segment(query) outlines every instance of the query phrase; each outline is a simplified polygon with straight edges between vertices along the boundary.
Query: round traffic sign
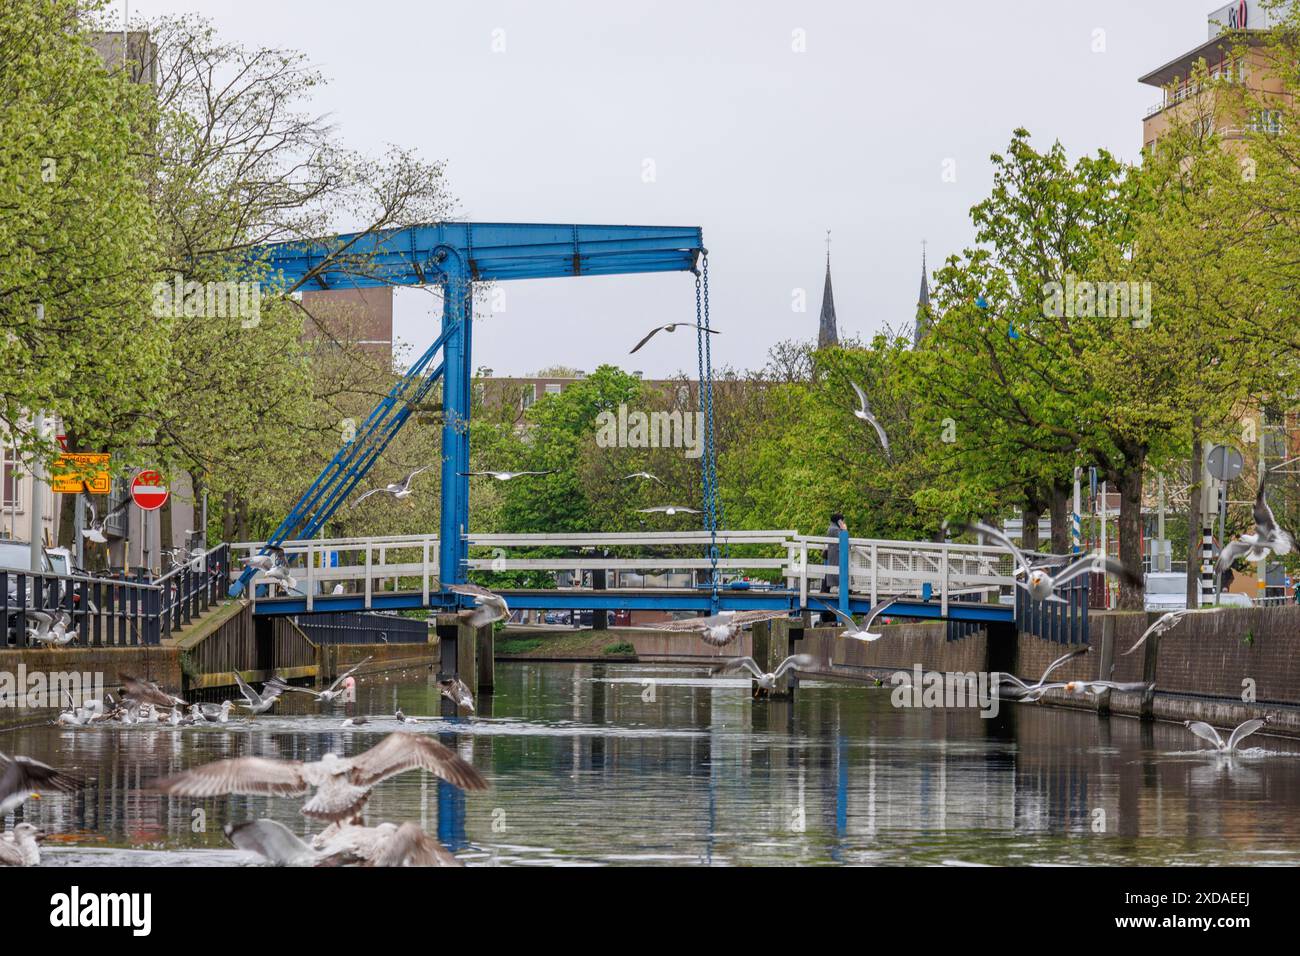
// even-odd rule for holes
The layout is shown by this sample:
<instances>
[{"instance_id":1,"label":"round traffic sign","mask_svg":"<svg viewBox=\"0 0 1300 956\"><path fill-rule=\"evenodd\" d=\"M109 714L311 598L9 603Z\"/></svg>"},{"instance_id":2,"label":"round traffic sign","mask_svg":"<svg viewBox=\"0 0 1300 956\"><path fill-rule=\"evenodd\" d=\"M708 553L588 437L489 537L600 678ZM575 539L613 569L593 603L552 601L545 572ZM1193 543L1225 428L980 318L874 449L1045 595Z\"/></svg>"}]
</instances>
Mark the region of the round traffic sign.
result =
<instances>
[{"instance_id":1,"label":"round traffic sign","mask_svg":"<svg viewBox=\"0 0 1300 956\"><path fill-rule=\"evenodd\" d=\"M1230 445L1215 445L1209 451L1206 462L1207 469L1212 477L1222 481L1230 481L1236 479L1242 472L1244 465L1244 459L1240 451Z\"/></svg>"},{"instance_id":2,"label":"round traffic sign","mask_svg":"<svg viewBox=\"0 0 1300 956\"><path fill-rule=\"evenodd\" d=\"M152 511L161 508L168 499L169 491L160 473L154 470L142 470L134 476L130 490L133 499L136 505L145 511Z\"/></svg>"}]
</instances>

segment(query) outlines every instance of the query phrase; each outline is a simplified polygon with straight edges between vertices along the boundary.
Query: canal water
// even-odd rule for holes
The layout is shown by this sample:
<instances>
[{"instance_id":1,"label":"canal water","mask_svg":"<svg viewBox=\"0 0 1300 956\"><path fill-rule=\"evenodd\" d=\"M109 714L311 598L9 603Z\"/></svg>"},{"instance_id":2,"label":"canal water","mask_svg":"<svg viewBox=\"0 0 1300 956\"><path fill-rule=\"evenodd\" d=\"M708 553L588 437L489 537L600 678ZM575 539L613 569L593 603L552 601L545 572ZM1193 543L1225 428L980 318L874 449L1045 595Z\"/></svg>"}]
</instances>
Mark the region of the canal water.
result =
<instances>
[{"instance_id":1,"label":"canal water","mask_svg":"<svg viewBox=\"0 0 1300 956\"><path fill-rule=\"evenodd\" d=\"M751 702L747 680L709 678L704 671L634 665L511 663L498 666L496 694L481 697L479 716L465 720L430 719L409 729L436 735L474 763L492 783L489 792L467 796L426 774L410 772L378 785L367 808L368 822L417 820L471 865L772 864L1300 864L1300 742L1258 735L1232 760L1208 752L1184 727L1047 707L1007 704L990 720L969 709L930 710L894 708L890 690L805 681L794 702ZM244 865L252 859L226 845L221 824L271 816L306 837L320 826L299 815L300 800L267 797L169 798L148 791L149 780L209 761L248 754L313 760L329 750L351 755L400 726L388 717L400 706L409 716L438 714L438 695L429 672L421 670L362 678L356 703L324 708L307 695L286 695L277 714L201 727L30 728L0 734L0 752L26 754L83 775L92 783L83 793L32 800L23 812L50 833L43 862L50 865ZM375 722L357 730L340 728L345 716L365 714Z\"/></svg>"}]
</instances>

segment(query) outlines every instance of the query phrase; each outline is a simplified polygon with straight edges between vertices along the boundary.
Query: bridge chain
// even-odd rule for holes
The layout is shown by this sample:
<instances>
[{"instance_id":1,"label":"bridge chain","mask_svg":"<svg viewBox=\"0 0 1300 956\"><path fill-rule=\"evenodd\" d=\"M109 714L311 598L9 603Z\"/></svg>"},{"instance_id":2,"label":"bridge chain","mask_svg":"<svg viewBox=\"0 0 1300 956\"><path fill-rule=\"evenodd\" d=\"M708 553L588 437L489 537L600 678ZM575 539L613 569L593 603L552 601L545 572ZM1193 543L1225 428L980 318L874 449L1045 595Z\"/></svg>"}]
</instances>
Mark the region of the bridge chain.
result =
<instances>
[{"instance_id":1,"label":"bridge chain","mask_svg":"<svg viewBox=\"0 0 1300 956\"><path fill-rule=\"evenodd\" d=\"M717 567L719 552L716 539L721 512L721 504L717 489L717 478L713 407L713 387L711 357L708 276L708 255L704 253L695 281L699 404L701 421L696 426L703 429L703 454L701 463L702 507L704 514L705 529L711 534L709 551L712 595L716 606L719 586Z\"/></svg>"}]
</instances>

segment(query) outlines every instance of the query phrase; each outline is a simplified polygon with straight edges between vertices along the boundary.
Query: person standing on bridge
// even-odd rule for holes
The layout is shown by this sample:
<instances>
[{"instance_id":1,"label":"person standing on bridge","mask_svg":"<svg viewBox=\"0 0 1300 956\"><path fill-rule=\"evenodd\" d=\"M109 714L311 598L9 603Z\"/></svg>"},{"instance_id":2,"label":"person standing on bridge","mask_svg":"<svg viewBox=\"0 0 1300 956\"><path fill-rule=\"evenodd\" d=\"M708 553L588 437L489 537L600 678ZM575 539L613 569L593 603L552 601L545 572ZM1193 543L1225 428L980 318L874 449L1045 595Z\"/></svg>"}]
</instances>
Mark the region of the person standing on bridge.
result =
<instances>
[{"instance_id":1,"label":"person standing on bridge","mask_svg":"<svg viewBox=\"0 0 1300 956\"><path fill-rule=\"evenodd\" d=\"M834 543L828 545L826 549L824 564L829 566L838 567L840 557L839 536L841 531L846 531L847 527L842 513L837 511L831 514L826 536L834 539ZM839 585L839 578L838 573L827 573L824 578L823 590L828 593L835 591ZM823 611L820 616L819 623L834 623L836 619L831 611Z\"/></svg>"}]
</instances>

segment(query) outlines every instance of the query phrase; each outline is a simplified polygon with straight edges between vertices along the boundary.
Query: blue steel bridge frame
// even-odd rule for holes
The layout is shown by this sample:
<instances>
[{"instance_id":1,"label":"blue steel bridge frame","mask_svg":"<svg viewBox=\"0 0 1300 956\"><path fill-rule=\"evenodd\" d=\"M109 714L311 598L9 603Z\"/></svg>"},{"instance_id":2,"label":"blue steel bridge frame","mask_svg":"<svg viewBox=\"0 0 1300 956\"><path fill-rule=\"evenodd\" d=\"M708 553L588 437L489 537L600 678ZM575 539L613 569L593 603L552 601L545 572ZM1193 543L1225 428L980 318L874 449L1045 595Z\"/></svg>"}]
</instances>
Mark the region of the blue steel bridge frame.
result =
<instances>
[{"instance_id":1,"label":"blue steel bridge frame","mask_svg":"<svg viewBox=\"0 0 1300 956\"><path fill-rule=\"evenodd\" d=\"M283 290L439 285L443 292L443 321L438 338L403 376L320 473L267 541L268 545L313 537L344 501L439 380L443 381L443 408L439 574L441 606L452 607L465 602L447 590L447 585L466 581L469 514L469 427L471 406L473 283L525 279L695 271L706 252L699 227L561 224L443 222L368 233L345 234L314 241L271 244L253 249L247 259L253 267L266 269L272 282L282 283ZM256 572L248 568L230 588L231 597L242 593Z\"/></svg>"}]
</instances>

